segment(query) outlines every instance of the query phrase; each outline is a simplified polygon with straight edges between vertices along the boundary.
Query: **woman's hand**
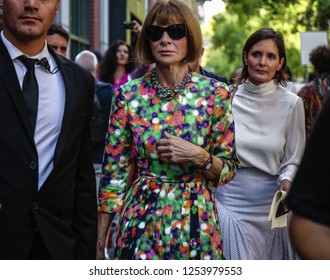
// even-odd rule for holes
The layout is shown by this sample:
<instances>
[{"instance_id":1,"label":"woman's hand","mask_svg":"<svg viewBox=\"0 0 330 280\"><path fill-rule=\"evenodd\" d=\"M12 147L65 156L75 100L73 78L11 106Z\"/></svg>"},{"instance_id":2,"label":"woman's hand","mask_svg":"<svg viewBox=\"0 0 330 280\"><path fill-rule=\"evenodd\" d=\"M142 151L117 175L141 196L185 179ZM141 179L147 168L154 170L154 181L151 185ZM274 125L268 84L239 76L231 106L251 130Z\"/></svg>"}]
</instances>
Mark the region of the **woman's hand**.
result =
<instances>
[{"instance_id":1,"label":"woman's hand","mask_svg":"<svg viewBox=\"0 0 330 280\"><path fill-rule=\"evenodd\" d=\"M171 135L165 131L164 133L166 138L159 140L156 144L157 149L160 158L168 161L174 163L180 163L191 162L196 166L200 168L204 166L205 162L209 159L209 153L201 147L193 144L179 137ZM213 164L211 168L203 173L210 179L216 181L218 180L222 170L223 164L222 160L218 158L213 156Z\"/></svg>"},{"instance_id":2,"label":"woman's hand","mask_svg":"<svg viewBox=\"0 0 330 280\"><path fill-rule=\"evenodd\" d=\"M285 191L288 193L290 190L292 183L292 182L286 179L285 178L282 182L281 180L280 186L280 190ZM288 212L290 210L286 203L286 202L285 203L284 210ZM286 197L283 201L283 202L285 201L286 201Z\"/></svg>"},{"instance_id":3,"label":"woman's hand","mask_svg":"<svg viewBox=\"0 0 330 280\"><path fill-rule=\"evenodd\" d=\"M172 135L165 131L164 133L166 137L160 140L156 144L157 150L159 154L159 157L167 160L173 163L180 163L191 162L200 167L208 158L208 154L205 150L200 147L193 144L179 137Z\"/></svg>"},{"instance_id":4,"label":"woman's hand","mask_svg":"<svg viewBox=\"0 0 330 280\"><path fill-rule=\"evenodd\" d=\"M115 213L98 213L98 230L97 235L96 254L96 259L99 260L104 260L105 258L105 250L106 240L109 228L113 219L115 215Z\"/></svg>"},{"instance_id":5,"label":"woman's hand","mask_svg":"<svg viewBox=\"0 0 330 280\"><path fill-rule=\"evenodd\" d=\"M142 27L142 26L138 21L134 20L131 22L135 24L134 25L132 29L132 31L138 35L139 34L140 34Z\"/></svg>"},{"instance_id":6,"label":"woman's hand","mask_svg":"<svg viewBox=\"0 0 330 280\"><path fill-rule=\"evenodd\" d=\"M292 182L286 179L285 178L282 182L281 180L280 186L280 190L286 191L288 193L290 190L292 183Z\"/></svg>"},{"instance_id":7,"label":"woman's hand","mask_svg":"<svg viewBox=\"0 0 330 280\"><path fill-rule=\"evenodd\" d=\"M96 256L96 260L104 260L105 258L105 240L101 240L97 239Z\"/></svg>"}]
</instances>

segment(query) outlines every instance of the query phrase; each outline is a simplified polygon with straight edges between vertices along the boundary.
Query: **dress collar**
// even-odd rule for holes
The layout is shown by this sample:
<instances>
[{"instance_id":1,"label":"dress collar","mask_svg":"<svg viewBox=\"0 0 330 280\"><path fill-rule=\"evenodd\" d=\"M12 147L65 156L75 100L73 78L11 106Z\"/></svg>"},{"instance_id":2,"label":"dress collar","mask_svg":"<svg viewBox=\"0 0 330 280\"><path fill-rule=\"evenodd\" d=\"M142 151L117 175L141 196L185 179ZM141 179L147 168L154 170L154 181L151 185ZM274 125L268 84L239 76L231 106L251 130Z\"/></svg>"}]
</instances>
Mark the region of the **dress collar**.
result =
<instances>
[{"instance_id":1,"label":"dress collar","mask_svg":"<svg viewBox=\"0 0 330 280\"><path fill-rule=\"evenodd\" d=\"M277 86L273 79L269 82L258 85L253 84L250 80L247 80L243 85L244 89L248 92L254 94L266 94L272 92Z\"/></svg>"},{"instance_id":2,"label":"dress collar","mask_svg":"<svg viewBox=\"0 0 330 280\"><path fill-rule=\"evenodd\" d=\"M18 58L20 56L25 54L23 53L18 49L4 36L3 31L1 31L0 35L7 49L12 60L14 60ZM47 43L45 40L44 46L40 53L39 53L36 55L31 57L27 55L26 56L30 58L41 59L44 57L46 57L49 61L50 59L50 54L47 47Z\"/></svg>"}]
</instances>

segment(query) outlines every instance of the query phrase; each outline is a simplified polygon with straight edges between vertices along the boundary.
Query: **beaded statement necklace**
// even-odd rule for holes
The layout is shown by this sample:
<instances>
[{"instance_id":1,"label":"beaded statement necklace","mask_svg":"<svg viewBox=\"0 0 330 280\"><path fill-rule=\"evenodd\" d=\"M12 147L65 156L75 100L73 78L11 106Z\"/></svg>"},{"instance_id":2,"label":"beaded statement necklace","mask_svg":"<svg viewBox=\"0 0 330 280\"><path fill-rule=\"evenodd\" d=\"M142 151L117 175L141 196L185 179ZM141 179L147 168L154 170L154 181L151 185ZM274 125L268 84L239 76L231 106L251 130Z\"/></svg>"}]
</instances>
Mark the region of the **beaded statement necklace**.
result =
<instances>
[{"instance_id":1,"label":"beaded statement necklace","mask_svg":"<svg viewBox=\"0 0 330 280\"><path fill-rule=\"evenodd\" d=\"M186 87L191 81L192 76L192 72L190 70L187 74L183 80L178 86L174 87L166 87L161 85L158 79L157 71L154 68L151 72L151 82L152 86L155 90L157 96L163 99L170 100L175 96L177 95L181 95L184 91Z\"/></svg>"}]
</instances>

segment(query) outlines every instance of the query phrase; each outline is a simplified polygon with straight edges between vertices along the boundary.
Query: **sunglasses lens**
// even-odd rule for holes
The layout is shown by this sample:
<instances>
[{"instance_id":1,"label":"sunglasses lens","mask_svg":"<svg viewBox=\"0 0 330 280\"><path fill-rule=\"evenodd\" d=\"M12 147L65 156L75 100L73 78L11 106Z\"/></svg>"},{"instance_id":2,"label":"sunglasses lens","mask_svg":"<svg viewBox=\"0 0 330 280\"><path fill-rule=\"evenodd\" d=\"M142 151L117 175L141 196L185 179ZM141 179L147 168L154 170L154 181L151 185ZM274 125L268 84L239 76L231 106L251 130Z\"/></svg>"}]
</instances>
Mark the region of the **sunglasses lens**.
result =
<instances>
[{"instance_id":1,"label":"sunglasses lens","mask_svg":"<svg viewBox=\"0 0 330 280\"><path fill-rule=\"evenodd\" d=\"M148 37L151 41L156 41L160 40L162 36L164 31L163 30L163 29L157 26L150 26L146 28L146 32Z\"/></svg>"},{"instance_id":2,"label":"sunglasses lens","mask_svg":"<svg viewBox=\"0 0 330 280\"><path fill-rule=\"evenodd\" d=\"M185 25L181 24L174 24L176 25L172 25L167 28L167 32L168 32L170 38L174 40L178 40L181 39L186 36L186 29Z\"/></svg>"},{"instance_id":3,"label":"sunglasses lens","mask_svg":"<svg viewBox=\"0 0 330 280\"><path fill-rule=\"evenodd\" d=\"M172 40L179 40L186 36L187 34L185 25L181 24L174 24L164 28L157 26L149 26L146 28L146 32L148 37L151 41L159 41L163 35L164 32L166 31L169 36Z\"/></svg>"}]
</instances>

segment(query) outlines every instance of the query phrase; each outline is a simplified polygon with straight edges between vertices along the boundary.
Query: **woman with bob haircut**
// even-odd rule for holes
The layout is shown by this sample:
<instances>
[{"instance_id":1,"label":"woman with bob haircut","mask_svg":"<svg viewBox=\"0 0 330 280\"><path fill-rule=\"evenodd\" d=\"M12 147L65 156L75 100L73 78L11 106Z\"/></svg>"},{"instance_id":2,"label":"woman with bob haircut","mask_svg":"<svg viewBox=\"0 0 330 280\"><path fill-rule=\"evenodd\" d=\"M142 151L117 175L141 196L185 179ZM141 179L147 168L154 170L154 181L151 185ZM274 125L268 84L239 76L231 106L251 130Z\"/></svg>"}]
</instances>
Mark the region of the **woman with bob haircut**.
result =
<instances>
[{"instance_id":1,"label":"woman with bob haircut","mask_svg":"<svg viewBox=\"0 0 330 280\"><path fill-rule=\"evenodd\" d=\"M215 195L217 204L224 247L224 256L228 259L294 259L298 257L291 247L286 227L272 227L272 223L268 221L273 197L278 190L289 192L293 180L301 160L305 145L304 115L303 102L298 96L284 88L285 82L284 72L286 64L286 55L284 41L282 34L270 28L263 28L253 33L246 41L242 53L243 69L233 99L233 110L235 125L237 154L240 161L240 165L233 180L221 188L217 188ZM286 212L278 213L278 218ZM282 210L287 210L284 206Z\"/></svg>"},{"instance_id":2,"label":"woman with bob haircut","mask_svg":"<svg viewBox=\"0 0 330 280\"><path fill-rule=\"evenodd\" d=\"M136 48L138 57L143 64L155 63L155 68L144 76L119 87L116 92L111 112L99 192L98 259L104 259L104 246L106 235L115 212L121 212L115 251L115 259L208 259L222 259L222 244L218 219L211 188L226 183L232 179L238 164L235 151L233 118L231 110L231 97L227 90L217 81L192 72L186 64L198 58L202 42L200 26L197 19L187 5L177 0L160 0L155 3L147 16L138 39ZM128 171L131 154L131 147L134 142L137 155L138 177L131 185L127 186Z\"/></svg>"}]
</instances>

